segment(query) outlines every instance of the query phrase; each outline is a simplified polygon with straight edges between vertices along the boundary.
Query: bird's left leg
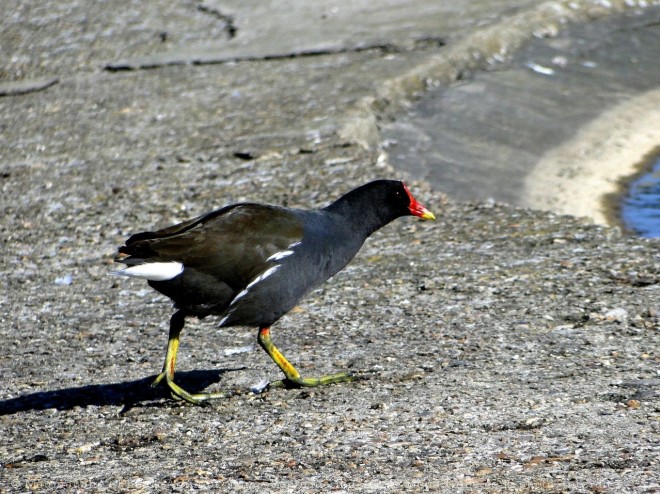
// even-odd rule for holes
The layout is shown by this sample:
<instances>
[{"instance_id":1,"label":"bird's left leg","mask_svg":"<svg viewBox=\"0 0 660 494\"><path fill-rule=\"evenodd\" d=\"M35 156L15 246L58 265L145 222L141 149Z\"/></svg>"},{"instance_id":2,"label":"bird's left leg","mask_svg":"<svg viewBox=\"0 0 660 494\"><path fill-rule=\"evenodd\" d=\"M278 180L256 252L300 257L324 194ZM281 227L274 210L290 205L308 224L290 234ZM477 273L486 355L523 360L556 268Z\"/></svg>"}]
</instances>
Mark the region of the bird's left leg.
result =
<instances>
[{"instance_id":1,"label":"bird's left leg","mask_svg":"<svg viewBox=\"0 0 660 494\"><path fill-rule=\"evenodd\" d=\"M356 378L350 373L342 373L327 375L316 378L303 378L297 370L284 356L277 348L272 341L269 327L263 327L259 329L258 340L260 345L273 360L283 372L286 375L284 380L274 382L269 384L268 388L292 387L312 387L329 384L352 381Z\"/></svg>"},{"instance_id":2,"label":"bird's left leg","mask_svg":"<svg viewBox=\"0 0 660 494\"><path fill-rule=\"evenodd\" d=\"M174 376L179 343L180 334L184 327L186 314L183 310L179 310L171 317L167 351L162 371L155 379L152 383L152 387L155 387L165 378L167 382L169 380L173 380Z\"/></svg>"},{"instance_id":3,"label":"bird's left leg","mask_svg":"<svg viewBox=\"0 0 660 494\"><path fill-rule=\"evenodd\" d=\"M210 400L224 398L231 396L232 392L196 393L190 393L182 388L174 382L174 376L178 350L180 334L184 327L186 314L184 310L178 310L172 317L170 323L170 328L167 351L165 361L162 372L158 375L152 384L152 388L156 386L164 379L166 384L169 388L173 398L184 400L192 404L198 405Z\"/></svg>"}]
</instances>

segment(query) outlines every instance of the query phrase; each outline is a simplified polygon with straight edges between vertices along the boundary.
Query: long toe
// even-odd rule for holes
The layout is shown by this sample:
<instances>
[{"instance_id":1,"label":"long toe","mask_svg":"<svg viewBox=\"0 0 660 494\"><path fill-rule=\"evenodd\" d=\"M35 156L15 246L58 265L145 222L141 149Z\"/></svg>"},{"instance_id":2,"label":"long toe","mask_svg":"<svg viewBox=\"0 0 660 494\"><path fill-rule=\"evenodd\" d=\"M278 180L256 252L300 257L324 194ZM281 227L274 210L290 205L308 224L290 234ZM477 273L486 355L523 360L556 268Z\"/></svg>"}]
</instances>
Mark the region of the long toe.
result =
<instances>
[{"instance_id":1,"label":"long toe","mask_svg":"<svg viewBox=\"0 0 660 494\"><path fill-rule=\"evenodd\" d=\"M156 376L154 380L151 384L151 387L154 388L158 386L166 377L166 372L162 372Z\"/></svg>"},{"instance_id":2,"label":"long toe","mask_svg":"<svg viewBox=\"0 0 660 494\"><path fill-rule=\"evenodd\" d=\"M289 389L292 388L315 387L338 383L349 382L356 380L356 376L352 373L348 372L340 373L322 376L317 378L287 378L270 383L266 388L268 390L285 388Z\"/></svg>"},{"instance_id":3,"label":"long toe","mask_svg":"<svg viewBox=\"0 0 660 494\"><path fill-rule=\"evenodd\" d=\"M166 383L170 390L172 397L175 399L183 400L194 405L202 405L206 404L210 401L220 399L225 399L234 395L234 393L230 391L224 391L209 393L190 393L182 388L166 376Z\"/></svg>"}]
</instances>

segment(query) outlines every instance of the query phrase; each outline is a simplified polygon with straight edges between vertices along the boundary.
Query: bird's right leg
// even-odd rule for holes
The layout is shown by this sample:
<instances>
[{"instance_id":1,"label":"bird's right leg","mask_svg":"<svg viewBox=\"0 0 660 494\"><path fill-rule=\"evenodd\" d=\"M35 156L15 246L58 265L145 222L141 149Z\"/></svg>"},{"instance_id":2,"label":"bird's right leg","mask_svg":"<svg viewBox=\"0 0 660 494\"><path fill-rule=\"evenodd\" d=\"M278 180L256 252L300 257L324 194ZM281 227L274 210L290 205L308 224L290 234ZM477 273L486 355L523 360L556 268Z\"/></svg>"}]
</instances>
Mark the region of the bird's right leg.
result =
<instances>
[{"instance_id":1,"label":"bird's right leg","mask_svg":"<svg viewBox=\"0 0 660 494\"><path fill-rule=\"evenodd\" d=\"M330 384L353 381L357 378L352 374L347 372L322 376L314 378L303 378L298 371L279 350L272 341L269 327L261 327L258 334L258 342L261 346L282 371L285 375L285 379L280 381L273 382L268 385L268 389L271 389L291 386L296 387L313 387Z\"/></svg>"}]
</instances>

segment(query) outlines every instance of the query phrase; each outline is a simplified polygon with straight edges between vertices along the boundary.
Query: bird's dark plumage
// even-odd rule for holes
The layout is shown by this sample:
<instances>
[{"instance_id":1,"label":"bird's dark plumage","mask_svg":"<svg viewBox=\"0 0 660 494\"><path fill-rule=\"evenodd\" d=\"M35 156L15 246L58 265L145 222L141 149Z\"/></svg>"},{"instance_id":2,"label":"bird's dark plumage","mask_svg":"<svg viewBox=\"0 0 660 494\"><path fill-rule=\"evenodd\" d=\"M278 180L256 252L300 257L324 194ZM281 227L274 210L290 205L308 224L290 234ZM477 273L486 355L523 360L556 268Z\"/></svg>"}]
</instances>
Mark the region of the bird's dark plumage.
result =
<instances>
[{"instance_id":1,"label":"bird's dark plumage","mask_svg":"<svg viewBox=\"0 0 660 494\"><path fill-rule=\"evenodd\" d=\"M415 215L425 219L434 219L433 215L416 201L402 182L381 180L369 183L350 192L325 208L318 210L302 210L248 203L232 205L179 224L156 231L134 234L120 249L116 260L129 266L118 274L146 278L152 287L172 299L179 310L181 329L184 317L190 315L202 318L211 315L221 316L220 326L247 325L267 329L311 290L343 268L356 254L368 236L396 218L406 215ZM271 351L262 340L260 332L260 342L291 380L277 354L290 366L273 344ZM209 395L180 394L170 385L174 395L195 402ZM169 372L167 359L165 369L157 381ZM176 347L171 355L168 347L168 357L176 358ZM171 377L175 371L172 360Z\"/></svg>"}]
</instances>

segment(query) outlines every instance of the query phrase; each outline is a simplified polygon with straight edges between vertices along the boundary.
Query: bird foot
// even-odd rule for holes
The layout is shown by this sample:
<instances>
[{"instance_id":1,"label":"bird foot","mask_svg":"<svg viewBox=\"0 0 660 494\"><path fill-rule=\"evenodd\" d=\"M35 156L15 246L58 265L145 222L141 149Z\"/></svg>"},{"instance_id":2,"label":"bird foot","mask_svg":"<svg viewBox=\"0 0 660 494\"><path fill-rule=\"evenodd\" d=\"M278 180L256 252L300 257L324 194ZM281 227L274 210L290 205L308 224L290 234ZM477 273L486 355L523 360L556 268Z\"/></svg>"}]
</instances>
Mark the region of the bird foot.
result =
<instances>
[{"instance_id":1,"label":"bird foot","mask_svg":"<svg viewBox=\"0 0 660 494\"><path fill-rule=\"evenodd\" d=\"M234 393L225 391L210 393L189 393L174 382L173 377L166 372L161 372L151 384L152 387L156 387L164 380L170 391L172 398L176 400L182 400L195 405L203 405L207 403L211 400L227 398L233 396Z\"/></svg>"},{"instance_id":2,"label":"bird foot","mask_svg":"<svg viewBox=\"0 0 660 494\"><path fill-rule=\"evenodd\" d=\"M305 388L310 387L314 387L344 382L350 382L361 379L348 371L344 373L341 373L323 376L316 378L287 377L285 379L272 382L265 388L265 390L278 389Z\"/></svg>"}]
</instances>

